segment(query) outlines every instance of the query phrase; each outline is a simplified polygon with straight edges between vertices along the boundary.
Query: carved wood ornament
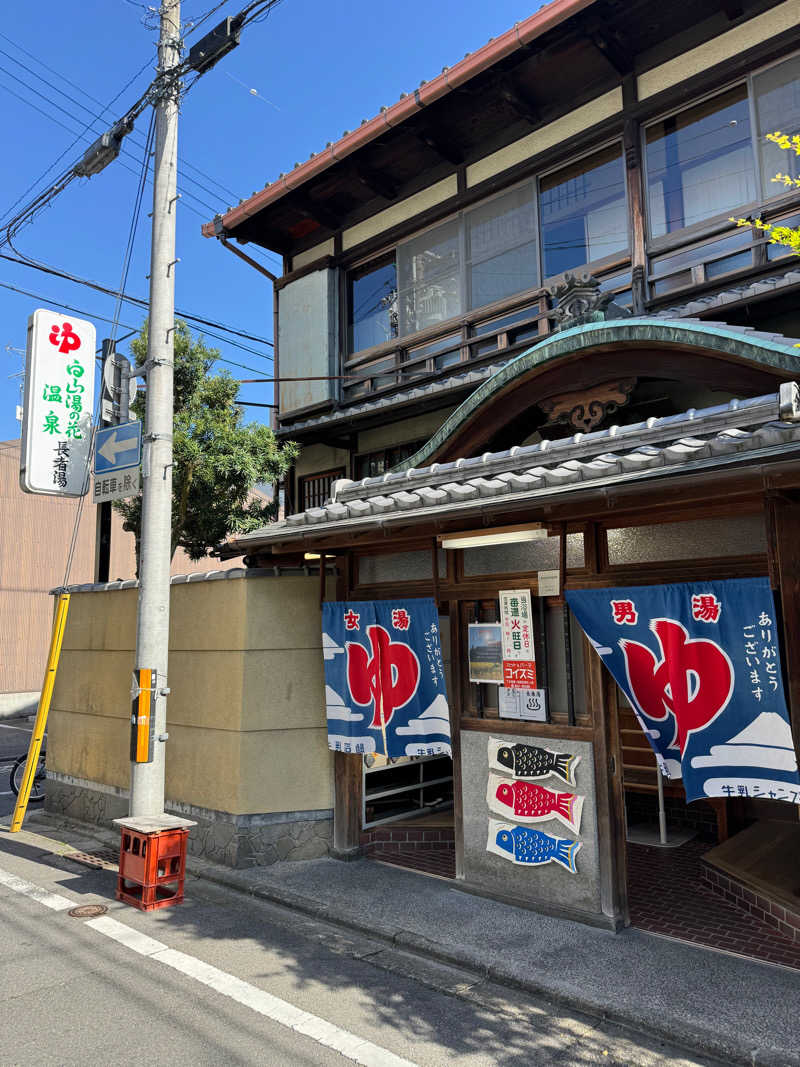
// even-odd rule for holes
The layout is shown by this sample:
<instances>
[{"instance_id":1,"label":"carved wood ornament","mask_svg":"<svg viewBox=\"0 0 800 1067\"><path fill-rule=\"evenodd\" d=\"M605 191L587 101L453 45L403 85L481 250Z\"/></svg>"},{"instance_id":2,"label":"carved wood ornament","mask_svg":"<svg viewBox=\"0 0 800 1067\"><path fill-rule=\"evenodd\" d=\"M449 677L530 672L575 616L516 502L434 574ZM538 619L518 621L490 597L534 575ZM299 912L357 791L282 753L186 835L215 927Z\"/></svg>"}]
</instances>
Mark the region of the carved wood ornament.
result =
<instances>
[{"instance_id":1,"label":"carved wood ornament","mask_svg":"<svg viewBox=\"0 0 800 1067\"><path fill-rule=\"evenodd\" d=\"M547 417L545 426L568 421L576 430L587 432L594 429L608 416L629 402L631 392L636 382L636 378L628 378L599 384L591 388L562 394L539 401L537 406Z\"/></svg>"}]
</instances>

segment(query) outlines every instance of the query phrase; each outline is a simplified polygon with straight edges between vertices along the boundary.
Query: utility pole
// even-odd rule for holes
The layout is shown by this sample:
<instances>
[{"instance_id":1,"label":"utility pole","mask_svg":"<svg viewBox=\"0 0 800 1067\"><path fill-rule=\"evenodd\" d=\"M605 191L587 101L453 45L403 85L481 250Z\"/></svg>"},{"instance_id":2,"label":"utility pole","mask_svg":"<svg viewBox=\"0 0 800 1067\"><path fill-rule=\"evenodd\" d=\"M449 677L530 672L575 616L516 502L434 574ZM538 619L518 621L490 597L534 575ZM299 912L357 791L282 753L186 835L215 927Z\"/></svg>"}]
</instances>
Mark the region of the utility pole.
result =
<instances>
[{"instance_id":1,"label":"utility pole","mask_svg":"<svg viewBox=\"0 0 800 1067\"><path fill-rule=\"evenodd\" d=\"M164 793L171 550L174 321L174 294L177 193L176 188L179 86L177 77L171 79L168 73L180 63L180 0L163 0L160 12L159 65L159 96L154 102L156 119L148 339L146 370L146 404L142 468L143 486L137 631L136 669L155 671L151 704L154 726L154 741L151 762L131 762L130 816L158 817L164 813Z\"/></svg>"}]
</instances>

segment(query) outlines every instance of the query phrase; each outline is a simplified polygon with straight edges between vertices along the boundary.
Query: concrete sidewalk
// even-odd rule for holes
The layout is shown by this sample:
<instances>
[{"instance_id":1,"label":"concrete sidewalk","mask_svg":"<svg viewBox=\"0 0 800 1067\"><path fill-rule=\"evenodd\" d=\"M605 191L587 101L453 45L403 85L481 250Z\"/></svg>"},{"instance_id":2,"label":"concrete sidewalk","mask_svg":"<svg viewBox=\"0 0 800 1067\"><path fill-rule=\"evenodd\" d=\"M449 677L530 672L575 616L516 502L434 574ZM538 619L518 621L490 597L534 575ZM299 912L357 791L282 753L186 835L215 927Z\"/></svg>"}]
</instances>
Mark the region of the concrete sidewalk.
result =
<instances>
[{"instance_id":1,"label":"concrete sidewalk","mask_svg":"<svg viewBox=\"0 0 800 1067\"><path fill-rule=\"evenodd\" d=\"M355 929L427 958L455 964L488 979L547 997L575 1009L614 1021L729 1063L774 1067L800 1064L800 972L686 944L631 929L617 934L462 893L453 883L365 860L347 863L324 859L236 871L190 856L188 866L191 873L321 919ZM59 852L117 845L118 835L37 812L25 822L32 843Z\"/></svg>"}]
</instances>

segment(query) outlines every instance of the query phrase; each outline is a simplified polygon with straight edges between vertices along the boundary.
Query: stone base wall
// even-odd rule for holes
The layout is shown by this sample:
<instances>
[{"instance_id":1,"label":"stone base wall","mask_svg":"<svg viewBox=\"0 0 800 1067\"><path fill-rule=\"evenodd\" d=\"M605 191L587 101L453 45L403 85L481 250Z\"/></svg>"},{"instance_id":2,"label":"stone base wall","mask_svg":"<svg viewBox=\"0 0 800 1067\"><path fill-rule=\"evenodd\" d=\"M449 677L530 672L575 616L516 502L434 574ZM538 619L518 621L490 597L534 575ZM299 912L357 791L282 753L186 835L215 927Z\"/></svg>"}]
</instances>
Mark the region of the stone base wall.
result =
<instances>
[{"instance_id":1,"label":"stone base wall","mask_svg":"<svg viewBox=\"0 0 800 1067\"><path fill-rule=\"evenodd\" d=\"M247 815L235 815L166 802L166 811L197 821L197 825L191 829L188 842L188 853L226 866L241 868L324 857L329 853L333 834L333 816L330 810ZM113 828L113 820L128 814L128 791L48 772L45 809L82 822Z\"/></svg>"}]
</instances>

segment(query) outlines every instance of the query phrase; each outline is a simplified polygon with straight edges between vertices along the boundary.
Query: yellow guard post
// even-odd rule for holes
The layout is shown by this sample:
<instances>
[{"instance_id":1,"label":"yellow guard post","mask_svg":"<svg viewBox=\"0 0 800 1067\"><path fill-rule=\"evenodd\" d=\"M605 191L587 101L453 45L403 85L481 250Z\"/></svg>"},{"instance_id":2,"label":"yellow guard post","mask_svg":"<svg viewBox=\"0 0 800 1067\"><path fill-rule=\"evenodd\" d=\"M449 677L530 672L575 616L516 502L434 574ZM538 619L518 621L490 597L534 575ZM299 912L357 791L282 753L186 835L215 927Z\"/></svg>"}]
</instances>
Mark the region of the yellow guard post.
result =
<instances>
[{"instance_id":1,"label":"yellow guard post","mask_svg":"<svg viewBox=\"0 0 800 1067\"><path fill-rule=\"evenodd\" d=\"M11 833L17 832L21 829L40 756L41 747L45 732L66 623L70 598L70 594L64 593L59 595L46 671L21 786L14 811L10 828Z\"/></svg>"}]
</instances>

